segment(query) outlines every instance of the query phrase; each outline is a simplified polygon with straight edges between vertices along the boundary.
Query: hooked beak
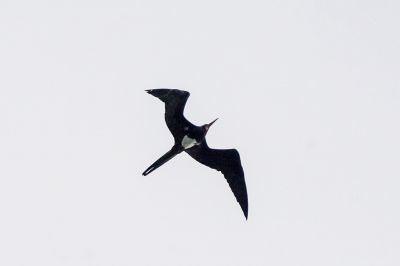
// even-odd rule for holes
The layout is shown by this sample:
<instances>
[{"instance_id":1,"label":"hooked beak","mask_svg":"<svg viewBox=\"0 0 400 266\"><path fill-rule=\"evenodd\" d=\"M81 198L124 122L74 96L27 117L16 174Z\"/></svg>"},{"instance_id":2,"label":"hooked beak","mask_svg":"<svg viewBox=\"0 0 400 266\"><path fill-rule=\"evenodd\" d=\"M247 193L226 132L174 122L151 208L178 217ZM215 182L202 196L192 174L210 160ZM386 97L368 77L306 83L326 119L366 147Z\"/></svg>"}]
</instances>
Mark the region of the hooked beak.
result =
<instances>
[{"instance_id":1,"label":"hooked beak","mask_svg":"<svg viewBox=\"0 0 400 266\"><path fill-rule=\"evenodd\" d=\"M211 125L217 121L218 119L217 117L215 120L208 124L207 125L207 131L211 126Z\"/></svg>"}]
</instances>

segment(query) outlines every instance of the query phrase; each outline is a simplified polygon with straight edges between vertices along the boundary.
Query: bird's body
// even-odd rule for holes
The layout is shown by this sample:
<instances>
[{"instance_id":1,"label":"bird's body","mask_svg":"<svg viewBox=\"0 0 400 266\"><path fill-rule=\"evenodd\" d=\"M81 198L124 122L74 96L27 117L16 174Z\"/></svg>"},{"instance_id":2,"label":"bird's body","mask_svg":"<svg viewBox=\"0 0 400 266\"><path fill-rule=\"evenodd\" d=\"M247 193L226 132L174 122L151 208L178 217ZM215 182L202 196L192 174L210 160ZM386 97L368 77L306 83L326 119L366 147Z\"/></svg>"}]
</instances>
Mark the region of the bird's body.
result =
<instances>
[{"instance_id":1,"label":"bird's body","mask_svg":"<svg viewBox=\"0 0 400 266\"><path fill-rule=\"evenodd\" d=\"M185 150L191 148L196 145L200 144L200 142L195 138L191 138L189 135L185 135L182 140L181 144L182 146Z\"/></svg>"},{"instance_id":2,"label":"bird's body","mask_svg":"<svg viewBox=\"0 0 400 266\"><path fill-rule=\"evenodd\" d=\"M197 126L192 124L184 117L183 113L186 102L190 94L186 91L171 89L154 89L152 90L147 90L148 93L158 98L165 103L165 121L174 138L175 142L174 146L165 154L144 171L142 175L147 175L183 151L189 154L192 158L205 165L222 172L227 180L247 219L248 211L247 191L239 154L235 149L218 150L208 148L205 137L210 127L217 119L210 123L202 126Z\"/></svg>"}]
</instances>

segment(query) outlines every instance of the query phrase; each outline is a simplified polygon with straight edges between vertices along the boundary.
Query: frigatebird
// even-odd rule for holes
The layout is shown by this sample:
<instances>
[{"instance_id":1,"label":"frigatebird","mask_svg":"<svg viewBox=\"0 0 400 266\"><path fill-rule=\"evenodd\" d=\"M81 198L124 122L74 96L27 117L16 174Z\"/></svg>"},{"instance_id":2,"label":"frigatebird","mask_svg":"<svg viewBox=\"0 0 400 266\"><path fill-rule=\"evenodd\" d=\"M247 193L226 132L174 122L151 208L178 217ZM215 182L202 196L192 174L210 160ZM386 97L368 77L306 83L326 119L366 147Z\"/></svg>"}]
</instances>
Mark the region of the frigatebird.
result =
<instances>
[{"instance_id":1,"label":"frigatebird","mask_svg":"<svg viewBox=\"0 0 400 266\"><path fill-rule=\"evenodd\" d=\"M174 89L153 89L145 91L156 97L165 103L165 120L168 127L174 138L175 143L173 147L143 172L143 175L146 176L178 154L184 151L189 154L192 158L204 165L222 172L238 202L246 218L248 217L248 201L247 192L243 169L238 151L235 149L213 149L208 147L205 137L210 127L218 118L208 124L197 126L188 121L184 116L184 108L190 93L186 91Z\"/></svg>"}]
</instances>

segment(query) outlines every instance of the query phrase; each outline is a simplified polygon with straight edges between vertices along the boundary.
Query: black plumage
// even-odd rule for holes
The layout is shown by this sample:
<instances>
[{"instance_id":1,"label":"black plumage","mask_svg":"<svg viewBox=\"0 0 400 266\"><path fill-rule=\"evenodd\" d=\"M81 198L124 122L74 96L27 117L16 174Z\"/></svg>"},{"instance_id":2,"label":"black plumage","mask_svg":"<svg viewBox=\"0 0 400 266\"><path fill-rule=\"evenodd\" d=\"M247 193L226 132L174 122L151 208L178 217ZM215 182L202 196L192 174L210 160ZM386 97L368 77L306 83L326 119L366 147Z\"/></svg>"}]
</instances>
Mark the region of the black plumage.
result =
<instances>
[{"instance_id":1,"label":"black plumage","mask_svg":"<svg viewBox=\"0 0 400 266\"><path fill-rule=\"evenodd\" d=\"M174 146L165 154L144 171L142 175L147 175L183 151L187 152L195 160L209 167L222 172L241 207L244 214L247 220L248 214L248 202L246 184L239 154L236 149L213 149L209 148L206 142L205 137L210 127L217 119L210 123L199 127L192 124L183 115L185 105L190 94L186 91L171 89L155 89L151 90L145 90L150 94L158 98L165 103L165 121L174 138L175 142Z\"/></svg>"}]
</instances>

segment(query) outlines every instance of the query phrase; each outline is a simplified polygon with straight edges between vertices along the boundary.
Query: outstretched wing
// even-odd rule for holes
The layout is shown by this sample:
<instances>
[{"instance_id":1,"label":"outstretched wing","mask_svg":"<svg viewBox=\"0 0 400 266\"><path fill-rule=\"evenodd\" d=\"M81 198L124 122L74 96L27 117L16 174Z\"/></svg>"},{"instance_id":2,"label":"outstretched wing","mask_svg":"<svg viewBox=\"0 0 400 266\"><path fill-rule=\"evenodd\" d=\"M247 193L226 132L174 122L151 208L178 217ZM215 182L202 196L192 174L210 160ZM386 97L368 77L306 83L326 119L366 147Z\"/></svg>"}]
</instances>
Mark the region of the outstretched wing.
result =
<instances>
[{"instance_id":1,"label":"outstretched wing","mask_svg":"<svg viewBox=\"0 0 400 266\"><path fill-rule=\"evenodd\" d=\"M165 120L168 127L175 139L182 139L184 134L183 128L190 123L185 118L183 114L186 102L190 94L189 92L175 89L154 89L150 90L146 90L146 92L158 98L165 103Z\"/></svg>"},{"instance_id":2,"label":"outstretched wing","mask_svg":"<svg viewBox=\"0 0 400 266\"><path fill-rule=\"evenodd\" d=\"M247 192L243 169L241 165L240 155L236 149L227 149L223 150L217 149L210 149L207 144L205 140L198 146L195 146L185 151L193 158L199 162L207 166L222 172L242 209L243 212L247 220L248 214L248 201Z\"/></svg>"}]
</instances>

